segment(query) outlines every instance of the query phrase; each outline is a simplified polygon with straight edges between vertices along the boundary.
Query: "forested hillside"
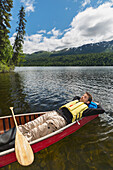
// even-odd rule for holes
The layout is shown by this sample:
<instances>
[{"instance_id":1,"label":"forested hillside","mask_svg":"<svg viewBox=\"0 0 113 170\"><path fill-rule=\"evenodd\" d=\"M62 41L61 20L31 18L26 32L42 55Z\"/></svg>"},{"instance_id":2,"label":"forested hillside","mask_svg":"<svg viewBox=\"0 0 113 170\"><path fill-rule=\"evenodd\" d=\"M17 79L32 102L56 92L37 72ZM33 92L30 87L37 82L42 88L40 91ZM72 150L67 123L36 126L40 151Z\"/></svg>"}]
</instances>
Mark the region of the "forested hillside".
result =
<instances>
[{"instance_id":1,"label":"forested hillside","mask_svg":"<svg viewBox=\"0 0 113 170\"><path fill-rule=\"evenodd\" d=\"M68 55L62 56L51 56L51 53L47 52L38 52L40 53L35 53L30 55L26 55L25 60L27 61L21 62L21 65L26 66L113 66L113 53L101 53L85 54Z\"/></svg>"},{"instance_id":2,"label":"forested hillside","mask_svg":"<svg viewBox=\"0 0 113 170\"><path fill-rule=\"evenodd\" d=\"M32 54L26 54L25 61L20 63L20 65L29 66L112 66L113 64L113 41L106 41L92 44L88 44L75 48L64 49L59 51L54 51L50 52L44 51L39 51Z\"/></svg>"}]
</instances>

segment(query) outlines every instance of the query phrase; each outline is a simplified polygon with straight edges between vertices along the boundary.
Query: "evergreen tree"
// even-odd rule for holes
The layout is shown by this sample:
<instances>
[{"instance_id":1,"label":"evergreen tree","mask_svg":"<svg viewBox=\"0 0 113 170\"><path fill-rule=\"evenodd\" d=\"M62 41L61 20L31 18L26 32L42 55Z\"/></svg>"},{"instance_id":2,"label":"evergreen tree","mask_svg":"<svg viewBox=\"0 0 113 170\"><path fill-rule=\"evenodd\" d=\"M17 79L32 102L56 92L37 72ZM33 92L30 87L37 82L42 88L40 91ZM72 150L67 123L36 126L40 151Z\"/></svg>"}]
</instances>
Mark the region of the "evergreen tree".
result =
<instances>
[{"instance_id":1,"label":"evergreen tree","mask_svg":"<svg viewBox=\"0 0 113 170\"><path fill-rule=\"evenodd\" d=\"M16 33L15 41L13 47L13 57L12 59L14 64L17 65L18 65L22 57L24 57L23 52L23 45L24 41L25 29L26 22L27 22L25 18L25 11L23 6L22 6L19 12L18 17L19 20L17 30L16 28L17 35Z\"/></svg>"},{"instance_id":2,"label":"evergreen tree","mask_svg":"<svg viewBox=\"0 0 113 170\"><path fill-rule=\"evenodd\" d=\"M11 12L10 14L11 9L13 6L13 0L0 0L0 62L1 60L3 61L7 63L8 63L12 56L12 48L10 44L8 33L10 33L9 28L11 28L9 21L10 23Z\"/></svg>"}]
</instances>

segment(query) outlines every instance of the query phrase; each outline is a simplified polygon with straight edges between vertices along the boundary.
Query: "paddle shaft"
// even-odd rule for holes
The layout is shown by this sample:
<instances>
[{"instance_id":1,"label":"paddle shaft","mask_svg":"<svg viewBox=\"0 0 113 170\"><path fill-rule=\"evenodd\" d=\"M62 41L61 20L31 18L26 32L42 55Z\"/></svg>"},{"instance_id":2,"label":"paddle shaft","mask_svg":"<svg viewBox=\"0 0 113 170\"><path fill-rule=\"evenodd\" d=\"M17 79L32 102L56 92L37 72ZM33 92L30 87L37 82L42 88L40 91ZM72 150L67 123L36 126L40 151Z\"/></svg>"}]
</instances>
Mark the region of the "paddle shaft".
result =
<instances>
[{"instance_id":1,"label":"paddle shaft","mask_svg":"<svg viewBox=\"0 0 113 170\"><path fill-rule=\"evenodd\" d=\"M17 122L14 114L13 107L10 107L14 120L16 127L17 129L18 127Z\"/></svg>"}]
</instances>

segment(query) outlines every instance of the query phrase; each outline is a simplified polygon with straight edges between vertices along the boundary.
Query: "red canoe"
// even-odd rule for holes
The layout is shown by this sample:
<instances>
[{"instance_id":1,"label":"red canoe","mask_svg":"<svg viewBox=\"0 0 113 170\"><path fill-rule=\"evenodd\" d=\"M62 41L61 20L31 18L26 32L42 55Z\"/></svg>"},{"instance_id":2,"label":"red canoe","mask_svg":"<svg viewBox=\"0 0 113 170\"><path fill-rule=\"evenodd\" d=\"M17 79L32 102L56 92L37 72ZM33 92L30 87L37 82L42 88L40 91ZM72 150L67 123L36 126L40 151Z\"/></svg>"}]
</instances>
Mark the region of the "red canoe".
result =
<instances>
[{"instance_id":1,"label":"red canoe","mask_svg":"<svg viewBox=\"0 0 113 170\"><path fill-rule=\"evenodd\" d=\"M97 115L93 115L95 116L90 116L82 118L79 122L74 122L52 133L34 141L33 141L30 143L34 153L35 153L47 147L69 135L73 133L79 129L87 123L99 116ZM11 163L17 161L15 154L15 152L14 148L13 148L2 152L0 152L0 167L2 167ZM0 134L2 134L6 131L7 131L15 126L14 123L12 116L6 116L4 117L0 117ZM25 123L35 119L36 118L43 114L48 113L46 112L40 112L38 113L30 113L26 114L16 115L16 119L18 123L18 125L21 124L25 124Z\"/></svg>"}]
</instances>

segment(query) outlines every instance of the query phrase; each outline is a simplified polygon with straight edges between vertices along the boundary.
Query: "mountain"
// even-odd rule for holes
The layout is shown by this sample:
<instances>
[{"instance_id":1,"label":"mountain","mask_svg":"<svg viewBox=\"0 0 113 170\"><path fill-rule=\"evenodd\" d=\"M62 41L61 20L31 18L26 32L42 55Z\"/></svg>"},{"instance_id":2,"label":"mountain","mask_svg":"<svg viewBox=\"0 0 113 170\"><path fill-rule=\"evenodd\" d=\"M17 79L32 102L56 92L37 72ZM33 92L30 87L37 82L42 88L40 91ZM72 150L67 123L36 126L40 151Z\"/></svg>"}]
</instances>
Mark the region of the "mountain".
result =
<instances>
[{"instance_id":1,"label":"mountain","mask_svg":"<svg viewBox=\"0 0 113 170\"><path fill-rule=\"evenodd\" d=\"M32 54L26 54L25 61L23 61L19 64L25 66L113 66L113 41L106 41L98 43L84 45L77 48L73 48L65 49L58 51L54 51L50 52L46 51L39 51Z\"/></svg>"},{"instance_id":2,"label":"mountain","mask_svg":"<svg viewBox=\"0 0 113 170\"><path fill-rule=\"evenodd\" d=\"M113 52L113 40L111 41L105 41L97 43L94 43L88 44L75 48L64 49L60 51L54 52L50 55L51 57L54 56L71 55L78 54L83 54L96 53L109 52Z\"/></svg>"},{"instance_id":3,"label":"mountain","mask_svg":"<svg viewBox=\"0 0 113 170\"><path fill-rule=\"evenodd\" d=\"M45 56L43 57L48 56L46 57L51 56L49 57L58 56L68 55L83 54L99 53L106 52L113 52L113 40L111 41L105 41L97 43L92 43L80 46L81 47L68 48L70 49L66 48L65 49L58 51L54 51L50 52L46 51L39 51L31 54L27 54L25 55L30 56L32 55L36 57L40 57Z\"/></svg>"}]
</instances>

